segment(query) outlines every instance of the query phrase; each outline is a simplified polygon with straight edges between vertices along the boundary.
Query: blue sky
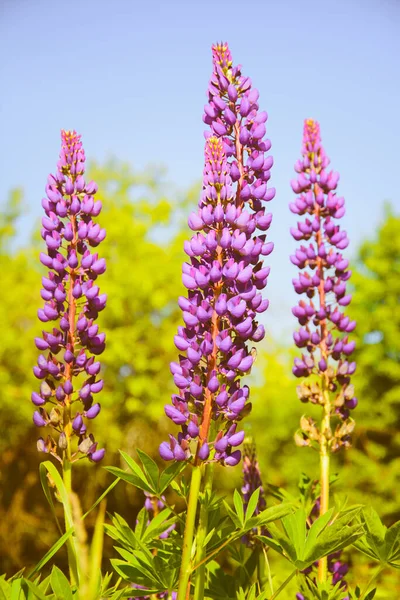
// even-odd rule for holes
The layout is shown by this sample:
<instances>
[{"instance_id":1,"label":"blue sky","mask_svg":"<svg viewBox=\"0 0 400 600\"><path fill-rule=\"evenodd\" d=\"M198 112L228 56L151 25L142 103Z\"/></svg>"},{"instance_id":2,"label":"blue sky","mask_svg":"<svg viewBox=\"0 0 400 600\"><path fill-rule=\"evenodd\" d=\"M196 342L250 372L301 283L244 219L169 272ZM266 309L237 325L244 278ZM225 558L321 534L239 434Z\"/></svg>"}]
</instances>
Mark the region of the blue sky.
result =
<instances>
[{"instance_id":1,"label":"blue sky","mask_svg":"<svg viewBox=\"0 0 400 600\"><path fill-rule=\"evenodd\" d=\"M235 63L240 63L260 92L260 106L269 113L268 130L275 162L272 178L278 193L273 203L274 220L270 235L277 245L271 260L269 328L285 337L293 324L289 310L294 298L290 283L295 271L287 259L294 245L287 231L294 219L287 207L292 196L289 184L300 151L303 119L311 116L321 123L323 142L333 168L341 173L339 192L346 197L347 212L342 224L348 230L353 250L363 237L373 233L383 213L383 202L389 200L400 211L399 185L400 145L399 107L400 103L400 3L396 0L309 0L251 1L153 2L89 0L2 0L0 7L0 72L3 85L0 103L2 142L0 149L0 203L12 187L24 186L27 211L20 224L20 240L25 238L38 216L47 174L55 169L59 148L59 129L75 129L82 134L87 156L102 161L113 155L129 162L139 169L151 163L166 165L169 179L181 188L200 178L203 165L203 135L202 110L211 69L211 44L219 40L229 41Z\"/></svg>"}]
</instances>

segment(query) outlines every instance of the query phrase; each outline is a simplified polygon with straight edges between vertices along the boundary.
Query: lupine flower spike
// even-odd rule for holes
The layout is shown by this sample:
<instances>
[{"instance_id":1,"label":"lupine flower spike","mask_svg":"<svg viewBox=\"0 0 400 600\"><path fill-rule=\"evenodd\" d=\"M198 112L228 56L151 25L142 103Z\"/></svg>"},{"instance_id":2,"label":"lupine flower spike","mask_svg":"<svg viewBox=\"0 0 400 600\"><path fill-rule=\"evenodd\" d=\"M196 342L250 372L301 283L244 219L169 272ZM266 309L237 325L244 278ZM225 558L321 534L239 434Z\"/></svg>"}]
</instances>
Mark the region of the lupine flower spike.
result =
<instances>
[{"instance_id":1,"label":"lupine flower spike","mask_svg":"<svg viewBox=\"0 0 400 600\"><path fill-rule=\"evenodd\" d=\"M358 405L350 379L357 366L349 358L355 347L355 342L350 340L348 334L354 330L356 323L341 311L351 302L351 295L347 294L346 283L350 277L349 263L340 252L348 246L348 237L336 222L345 214L344 199L335 195L340 175L327 169L329 161L321 144L319 124L311 119L305 121L302 154L302 159L296 162L295 169L299 174L291 183L293 191L299 196L289 206L293 213L306 216L291 232L296 241L305 241L290 259L300 270L299 278L293 280L295 292L306 297L293 308L293 313L298 319L301 328L293 334L296 346L305 350L300 358L295 358L293 372L296 377L312 378L310 383L303 383L296 388L301 402L311 402L322 407L322 417L319 425L311 416L303 416L295 440L300 445L318 445L320 455L320 515L325 514L329 507L329 484L330 454L350 445L354 422L349 413ZM319 561L318 570L319 581L326 582L328 573L328 562L326 557Z\"/></svg>"},{"instance_id":2,"label":"lupine flower spike","mask_svg":"<svg viewBox=\"0 0 400 600\"><path fill-rule=\"evenodd\" d=\"M204 121L212 128L206 134L203 188L197 211L189 216L189 227L196 232L184 247L189 259L183 266L183 281L189 295L179 298L184 323L175 337L175 345L181 353L177 362L170 365L178 393L172 396L172 404L165 407L166 414L176 424L181 426L181 432L160 445L160 455L167 460L186 460L196 455L196 461L214 460L231 467L239 462L241 454L237 447L243 442L244 432L238 430L238 423L250 409L248 386L241 386L241 377L249 372L255 359L255 350L250 344L260 341L265 335L264 326L258 323L258 315L267 309L269 301L262 297L261 291L266 285L270 269L263 265L262 257L270 254L274 244L267 242L265 233L258 234L255 230L268 231L273 216L266 213L264 203L274 198L275 190L267 186L273 161L264 154L270 149L270 142L264 139L267 113L258 111L258 91L252 88L250 79L241 75L240 66L234 67L227 44L213 46L213 74L209 87L209 102L205 107ZM199 443L195 446L190 443L194 440Z\"/></svg>"},{"instance_id":3,"label":"lupine flower spike","mask_svg":"<svg viewBox=\"0 0 400 600\"><path fill-rule=\"evenodd\" d=\"M327 170L329 161L321 144L319 124L312 120L305 120L302 159L296 162L295 168L299 175L291 184L293 190L298 196L290 208L293 213L307 217L290 230L295 240L304 242L290 259L301 271L299 277L293 280L294 291L305 296L293 309L301 328L293 334L296 346L304 350L302 357L295 359L293 371L296 377L319 376L312 383L299 385L297 389L300 400L325 406L328 417L336 417L338 422L335 431L328 436L331 452L350 445L350 435L354 427L354 422L349 413L358 405L350 379L357 365L349 358L355 347L355 342L350 340L348 334L354 330L356 323L343 313L343 309L350 303L351 298L346 289L346 283L350 277L349 262L341 253L348 245L347 235L335 221L345 214L344 199L337 196L335 191L339 180L339 174ZM303 433L297 438L300 446L319 440L321 433L312 418L304 417L301 424Z\"/></svg>"},{"instance_id":4,"label":"lupine flower spike","mask_svg":"<svg viewBox=\"0 0 400 600\"><path fill-rule=\"evenodd\" d=\"M37 408L33 416L34 425L51 428L52 434L38 440L38 450L49 453L61 460L61 456L67 455L69 460L84 456L97 463L104 457L104 449L98 449L92 434L87 433L87 423L100 413L100 404L94 399L103 387L103 380L98 378L101 364L96 358L105 349L105 334L100 332L95 320L106 305L106 295L100 293L98 278L106 269L105 260L94 250L105 237L106 233L94 220L100 213L103 204L94 197L98 187L93 181L86 183L84 178L85 156L80 137L76 132L61 131L62 146L56 174L49 176L46 191L47 197L41 201L46 215L43 219L41 234L48 250L40 255L40 260L49 270L47 277L43 277L41 295L45 304L38 312L38 317L47 327L35 341L37 347L41 352L33 373L41 382L39 390L32 393L32 402ZM71 454L71 442L74 437L77 441L77 450Z\"/></svg>"}]
</instances>

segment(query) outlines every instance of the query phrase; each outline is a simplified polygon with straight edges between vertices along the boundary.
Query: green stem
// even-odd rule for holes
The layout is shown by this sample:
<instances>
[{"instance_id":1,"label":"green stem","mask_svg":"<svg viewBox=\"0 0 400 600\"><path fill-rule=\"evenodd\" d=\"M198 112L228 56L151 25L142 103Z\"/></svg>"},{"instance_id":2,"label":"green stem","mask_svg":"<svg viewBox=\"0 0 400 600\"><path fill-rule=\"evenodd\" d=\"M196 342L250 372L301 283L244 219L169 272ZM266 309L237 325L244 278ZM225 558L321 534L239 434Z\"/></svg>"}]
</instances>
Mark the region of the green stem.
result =
<instances>
[{"instance_id":1,"label":"green stem","mask_svg":"<svg viewBox=\"0 0 400 600\"><path fill-rule=\"evenodd\" d=\"M363 600L369 589L371 585L385 567L385 565L379 565L378 569L375 572L371 577L366 586L362 592L360 597L359 600Z\"/></svg>"},{"instance_id":2,"label":"green stem","mask_svg":"<svg viewBox=\"0 0 400 600\"><path fill-rule=\"evenodd\" d=\"M205 467L203 485L203 502L200 508L199 522L196 537L196 563L200 563L206 555L206 549L204 545L204 542L208 533L208 515L209 501L211 497L214 471L214 463L208 463ZM205 576L206 571L204 562L197 570L196 574L195 585L194 600L203 600L204 596Z\"/></svg>"},{"instance_id":3,"label":"green stem","mask_svg":"<svg viewBox=\"0 0 400 600\"><path fill-rule=\"evenodd\" d=\"M178 589L177 600L187 600L189 597L190 576L192 571L191 566L191 554L193 542L197 507L202 477L202 471L200 465L193 468L190 490L184 534L182 553L182 559L179 578L179 585Z\"/></svg>"},{"instance_id":4,"label":"green stem","mask_svg":"<svg viewBox=\"0 0 400 600\"><path fill-rule=\"evenodd\" d=\"M274 592L272 578L271 570L268 558L267 550L266 549L264 545L263 548L263 552L265 563L267 574L270 589L272 595Z\"/></svg>"},{"instance_id":5,"label":"green stem","mask_svg":"<svg viewBox=\"0 0 400 600\"><path fill-rule=\"evenodd\" d=\"M266 583L267 579L266 565L262 551L258 550L257 576L257 581L259 588L260 592L264 591L264 587Z\"/></svg>"},{"instance_id":6,"label":"green stem","mask_svg":"<svg viewBox=\"0 0 400 600\"><path fill-rule=\"evenodd\" d=\"M79 572L78 568L76 540L75 533L67 541L67 546L68 560L71 584L74 585L79 586ZM64 455L63 468L63 482L67 492L69 507L69 511L72 516L72 512L70 498L72 491L72 466L70 458L71 458L70 442L68 439L68 445ZM64 514L66 531L73 525L67 515L66 507L64 507Z\"/></svg>"},{"instance_id":7,"label":"green stem","mask_svg":"<svg viewBox=\"0 0 400 600\"><path fill-rule=\"evenodd\" d=\"M320 516L324 515L329 509L329 500L330 490L329 486L330 472L330 451L328 439L331 430L330 421L330 414L331 410L329 393L326 387L325 379L323 377L322 382L322 387L324 396L323 417L321 426L320 449L320 485L321 489L320 500ZM328 571L328 558L327 556L320 559L318 565L318 579L321 583L327 581Z\"/></svg>"},{"instance_id":8,"label":"green stem","mask_svg":"<svg viewBox=\"0 0 400 600\"><path fill-rule=\"evenodd\" d=\"M275 600L283 589L286 587L291 580L297 573L297 569L295 569L281 585L272 596L271 596L269 600Z\"/></svg>"}]
</instances>

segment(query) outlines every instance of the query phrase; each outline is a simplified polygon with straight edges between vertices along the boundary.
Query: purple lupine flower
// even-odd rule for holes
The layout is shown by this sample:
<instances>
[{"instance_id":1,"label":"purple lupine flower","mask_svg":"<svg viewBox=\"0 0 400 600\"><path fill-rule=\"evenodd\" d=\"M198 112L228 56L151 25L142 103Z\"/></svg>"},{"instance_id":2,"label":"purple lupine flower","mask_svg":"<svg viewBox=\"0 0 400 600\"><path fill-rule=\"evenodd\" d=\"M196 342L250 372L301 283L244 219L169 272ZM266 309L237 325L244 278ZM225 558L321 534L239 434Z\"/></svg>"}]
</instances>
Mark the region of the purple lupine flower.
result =
<instances>
[{"instance_id":1,"label":"purple lupine flower","mask_svg":"<svg viewBox=\"0 0 400 600\"><path fill-rule=\"evenodd\" d=\"M244 439L243 454L243 463L242 467L243 475L243 484L241 489L245 510L253 493L260 487L260 492L257 505L254 514L257 515L261 512L266 509L265 493L263 487L260 468L257 456L256 447L254 441L250 436ZM255 530L247 533L241 540L249 546L255 545L254 534L259 533ZM262 535L268 535L267 529L263 528L261 532Z\"/></svg>"},{"instance_id":2,"label":"purple lupine flower","mask_svg":"<svg viewBox=\"0 0 400 600\"><path fill-rule=\"evenodd\" d=\"M32 419L37 426L50 426L58 435L58 444L50 434L46 441L41 437L38 442L38 450L52 453L60 461L59 450L70 452L70 441L73 436L77 437L78 450L94 462L99 462L104 456L104 449L98 449L93 436L87 434L86 419L93 419L100 413L100 404L94 399L103 386L103 381L98 379L101 363L95 359L105 349L105 334L100 332L96 320L100 311L105 308L107 297L99 291L98 278L105 270L105 260L94 250L105 237L106 233L94 220L100 213L103 204L94 198L98 187L93 181L86 183L84 178L85 156L80 137L76 132L61 131L62 146L56 174L49 176L46 191L47 197L41 201L46 215L42 220L41 234L47 246L47 252L40 255L40 260L49 270L47 277L43 277L41 295L45 304L38 312L38 317L48 328L34 341L41 353L33 370L36 377L41 381L39 391L32 392L32 402L37 408Z\"/></svg>"},{"instance_id":3,"label":"purple lupine flower","mask_svg":"<svg viewBox=\"0 0 400 600\"><path fill-rule=\"evenodd\" d=\"M171 364L171 370L178 392L172 396L172 404L165 407L166 415L181 428L181 432L160 445L160 454L166 460L186 460L196 454L196 461L215 460L232 467L240 461L241 453L239 449L245 433L237 429L238 422L249 410L249 388L240 384L241 377L250 371L255 358L255 351L249 344L262 340L265 333L263 325L258 323L257 316L268 308L268 301L262 297L261 291L266 285L269 272L261 258L270 254L274 245L266 240L265 232L260 234L255 230L267 231L273 217L265 212L264 202L273 199L276 190L267 187L273 158L264 156L271 142L264 140L266 113L258 112L258 91L251 88L251 80L241 75L240 67L233 67L228 47L224 44L213 47L214 72L209 87L209 103L205 108L204 121L211 126L211 132L206 132L205 163L202 193L197 211L189 216L189 227L197 233L183 246L191 261L183 264L183 282L189 293L178 301L183 313L184 326L178 328L174 343L181 353L178 362ZM196 453L191 445L192 440L198 441Z\"/></svg>"},{"instance_id":4,"label":"purple lupine flower","mask_svg":"<svg viewBox=\"0 0 400 600\"><path fill-rule=\"evenodd\" d=\"M350 379L357 366L350 358L356 343L348 338L357 323L344 314L343 310L352 300L346 289L346 282L350 279L349 261L341 254L348 244L348 237L336 222L345 214L344 200L335 193L340 175L327 169L330 162L321 144L319 124L312 120L305 120L302 157L294 166L299 176L291 182L292 188L298 196L290 206L291 212L307 217L290 230L295 240L304 242L291 257L292 263L300 269L299 277L293 280L294 291L305 296L292 311L299 321L300 327L294 334L295 345L304 351L301 357L295 358L293 372L296 377L308 377L313 374L320 375L321 385L315 382L298 386L298 394L301 401L324 405L329 402L330 416L336 415L340 421L330 441L330 451L336 451L341 447L350 445L350 435L355 425L349 414L358 405ZM302 433L296 437L299 445L307 445L320 437L313 419L303 417L302 422Z\"/></svg>"}]
</instances>

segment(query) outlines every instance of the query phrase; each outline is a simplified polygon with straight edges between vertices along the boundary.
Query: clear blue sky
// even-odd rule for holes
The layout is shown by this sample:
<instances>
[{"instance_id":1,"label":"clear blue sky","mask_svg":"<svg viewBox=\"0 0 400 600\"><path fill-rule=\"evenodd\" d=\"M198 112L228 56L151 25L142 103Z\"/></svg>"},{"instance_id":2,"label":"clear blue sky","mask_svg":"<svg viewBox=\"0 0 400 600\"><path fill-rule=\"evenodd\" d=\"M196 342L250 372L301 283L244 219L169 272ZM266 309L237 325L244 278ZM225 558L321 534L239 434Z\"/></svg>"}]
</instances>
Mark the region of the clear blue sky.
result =
<instances>
[{"instance_id":1,"label":"clear blue sky","mask_svg":"<svg viewBox=\"0 0 400 600\"><path fill-rule=\"evenodd\" d=\"M277 245L271 262L269 327L276 333L286 334L293 323L288 311L294 299L290 283L295 271L287 259L294 245L287 231L294 219L287 207L292 195L288 184L293 175L293 164L300 153L303 119L310 116L320 121L324 145L335 169L341 173L340 192L347 200L347 216L342 220L352 241L352 252L362 238L373 233L382 215L383 201L388 200L400 210L399 185L400 161L400 66L400 2L396 0L293 0L176 2L121 0L0 0L0 68L2 91L0 98L1 137L0 154L0 202L12 187L23 185L28 211L21 223L20 239L27 235L39 213L47 174L54 170L59 150L59 129L75 129L82 134L87 156L102 161L113 155L130 162L139 169L152 162L167 166L169 179L183 188L202 176L203 135L202 110L211 69L211 43L228 40L235 60L260 91L260 106L269 113L269 133L275 162L272 178L278 194L273 202L274 220L270 235Z\"/></svg>"}]
</instances>

